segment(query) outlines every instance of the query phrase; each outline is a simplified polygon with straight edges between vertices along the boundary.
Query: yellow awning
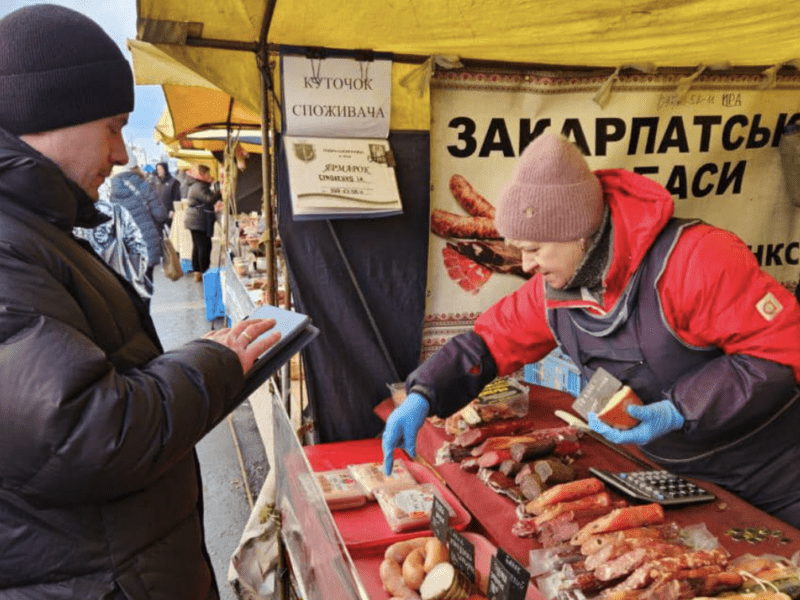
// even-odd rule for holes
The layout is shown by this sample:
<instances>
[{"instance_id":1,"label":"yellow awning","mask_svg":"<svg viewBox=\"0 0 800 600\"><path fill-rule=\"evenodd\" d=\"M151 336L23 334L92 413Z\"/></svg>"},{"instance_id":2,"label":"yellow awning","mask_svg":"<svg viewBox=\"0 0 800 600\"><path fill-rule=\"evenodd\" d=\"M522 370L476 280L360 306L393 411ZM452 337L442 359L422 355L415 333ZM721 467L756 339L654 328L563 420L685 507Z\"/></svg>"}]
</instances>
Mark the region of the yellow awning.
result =
<instances>
[{"instance_id":1,"label":"yellow awning","mask_svg":"<svg viewBox=\"0 0 800 600\"><path fill-rule=\"evenodd\" d=\"M509 0L505 2L476 2L472 0L446 0L379 2L372 0L196 0L190 3L176 0L138 0L139 39L225 93L231 95L254 114L260 115L260 78L256 56L263 30L269 25L267 42L272 50L280 45L394 52L391 129L428 129L428 97L417 94L426 73L418 67L426 57L441 56L532 65L579 66L613 68L634 64L695 69L700 66L765 67L791 63L800 57L800 13L791 2L748 0L727 4L714 0L575 0ZM147 80L145 69L132 46L138 83ZM174 81L166 78L158 83L168 85Z\"/></svg>"},{"instance_id":2,"label":"yellow awning","mask_svg":"<svg viewBox=\"0 0 800 600\"><path fill-rule=\"evenodd\" d=\"M216 144L211 148L203 143L198 143L188 140L193 132L208 129L226 129L229 120L233 128L248 127L260 127L259 105L254 109L219 88L193 69L193 65L188 66L166 53L158 46L130 39L128 45L133 57L136 83L142 85L157 84L162 86L167 106L156 127L155 138L169 147L200 148L217 149Z\"/></svg>"},{"instance_id":3,"label":"yellow awning","mask_svg":"<svg viewBox=\"0 0 800 600\"><path fill-rule=\"evenodd\" d=\"M769 0L740 0L732 3L715 0L592 0L509 0L502 2L463 0L446 0L378 2L371 0L277 0L268 38L270 43L341 48L359 48L418 55L452 54L471 59L571 66L616 67L625 64L653 63L657 66L689 67L727 63L736 66L770 65L800 57L800 39L797 35L800 13L794 3ZM213 8L210 2L201 10L204 18L224 8ZM144 6L157 0L141 0ZM263 4L238 0L250 5Z\"/></svg>"},{"instance_id":4,"label":"yellow awning","mask_svg":"<svg viewBox=\"0 0 800 600\"><path fill-rule=\"evenodd\" d=\"M579 0L567 3L561 0L508 0L504 2L476 2L472 0L445 0L378 2L374 0L236 0L139 0L140 39L195 37L205 40L221 40L241 44L258 43L269 5L274 4L267 43L348 49L365 49L423 56L444 54L476 59L561 65L614 66L646 62L661 66L687 67L725 63L737 66L770 65L800 57L800 38L796 35L800 21L800 12L793 3L770 0L741 0L732 4L712 0Z\"/></svg>"},{"instance_id":5,"label":"yellow awning","mask_svg":"<svg viewBox=\"0 0 800 600\"><path fill-rule=\"evenodd\" d=\"M196 149L187 150L178 148L179 149L170 148L167 152L169 156L176 159L179 169L185 169L197 164L203 164L209 167L213 176L216 178L219 172L218 164L212 153L208 150Z\"/></svg>"}]
</instances>

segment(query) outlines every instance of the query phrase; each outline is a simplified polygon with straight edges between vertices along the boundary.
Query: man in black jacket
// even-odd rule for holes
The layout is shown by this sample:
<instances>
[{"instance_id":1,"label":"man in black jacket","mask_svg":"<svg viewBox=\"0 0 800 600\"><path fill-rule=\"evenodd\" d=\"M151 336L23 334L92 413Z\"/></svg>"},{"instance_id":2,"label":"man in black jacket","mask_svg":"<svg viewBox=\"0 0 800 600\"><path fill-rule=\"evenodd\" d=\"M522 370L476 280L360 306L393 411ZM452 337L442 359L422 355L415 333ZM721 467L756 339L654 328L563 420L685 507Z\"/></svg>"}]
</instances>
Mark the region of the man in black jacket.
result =
<instances>
[{"instance_id":1,"label":"man in black jacket","mask_svg":"<svg viewBox=\"0 0 800 600\"><path fill-rule=\"evenodd\" d=\"M154 190L159 200L167 210L168 216L167 225L171 227L174 210L174 203L181 200L180 182L171 175L167 162L159 162L156 166L156 176L153 184Z\"/></svg>"},{"instance_id":2,"label":"man in black jacket","mask_svg":"<svg viewBox=\"0 0 800 600\"><path fill-rule=\"evenodd\" d=\"M68 8L43 4L20 9L0 18L0 383L0 598L89 599L214 599L220 597L202 534L202 498L195 444L234 408L245 377L257 356L275 343L278 333L256 340L274 321L244 321L231 328L216 331L165 354L145 306L130 284L109 268L87 243L72 236L72 227L93 227L109 219L94 207L99 187L114 166L128 162L121 132L134 105L131 68L116 45L95 22Z\"/></svg>"}]
</instances>

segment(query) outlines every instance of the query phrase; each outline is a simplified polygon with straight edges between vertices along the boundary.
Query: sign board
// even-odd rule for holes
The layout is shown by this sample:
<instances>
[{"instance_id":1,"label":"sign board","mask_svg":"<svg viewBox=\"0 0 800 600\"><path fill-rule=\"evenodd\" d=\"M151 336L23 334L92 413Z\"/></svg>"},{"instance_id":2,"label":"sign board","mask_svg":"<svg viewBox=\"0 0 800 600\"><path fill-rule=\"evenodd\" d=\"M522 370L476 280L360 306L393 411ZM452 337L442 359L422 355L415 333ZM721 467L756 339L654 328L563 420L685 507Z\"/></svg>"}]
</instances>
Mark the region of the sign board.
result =
<instances>
[{"instance_id":1,"label":"sign board","mask_svg":"<svg viewBox=\"0 0 800 600\"><path fill-rule=\"evenodd\" d=\"M281 59L283 111L283 132L288 135L303 136L332 137L387 138L389 131L391 100L391 74L392 62L388 60L359 60L352 58L315 58L284 54Z\"/></svg>"},{"instance_id":2,"label":"sign board","mask_svg":"<svg viewBox=\"0 0 800 600\"><path fill-rule=\"evenodd\" d=\"M451 564L457 569L466 575L469 580L474 583L476 582L475 551L475 546L461 534L455 530L451 530L449 537L449 555Z\"/></svg>"},{"instance_id":3,"label":"sign board","mask_svg":"<svg viewBox=\"0 0 800 600\"><path fill-rule=\"evenodd\" d=\"M431 512L430 527L435 536L445 545L448 543L450 527L449 525L450 515L450 510L438 496L434 496Z\"/></svg>"},{"instance_id":4,"label":"sign board","mask_svg":"<svg viewBox=\"0 0 800 600\"><path fill-rule=\"evenodd\" d=\"M402 214L402 206L394 170L394 161L388 141L383 139L328 138L284 136L293 215L294 220L379 217Z\"/></svg>"},{"instance_id":5,"label":"sign board","mask_svg":"<svg viewBox=\"0 0 800 600\"><path fill-rule=\"evenodd\" d=\"M778 76L775 87L765 90L761 74L703 74L694 81L685 95L678 91L682 75L676 73L621 75L613 83L609 101L602 107L593 99L607 79L590 72L458 72L437 72L431 84L431 225L425 317L421 358L426 359L454 335L471 329L475 319L489 307L526 282L497 241L481 235L480 227L470 239L445 232L434 233L434 217L449 212L443 223L477 224L476 216L469 213L477 193L492 206L526 145L544 131L562 134L582 148L591 169L621 168L634 171L661 184L673 196L676 217L700 219L737 234L748 245L765 271L787 287L794 290L800 270L800 216L788 193L781 162L780 141L786 126L800 120L800 75Z\"/></svg>"}]
</instances>

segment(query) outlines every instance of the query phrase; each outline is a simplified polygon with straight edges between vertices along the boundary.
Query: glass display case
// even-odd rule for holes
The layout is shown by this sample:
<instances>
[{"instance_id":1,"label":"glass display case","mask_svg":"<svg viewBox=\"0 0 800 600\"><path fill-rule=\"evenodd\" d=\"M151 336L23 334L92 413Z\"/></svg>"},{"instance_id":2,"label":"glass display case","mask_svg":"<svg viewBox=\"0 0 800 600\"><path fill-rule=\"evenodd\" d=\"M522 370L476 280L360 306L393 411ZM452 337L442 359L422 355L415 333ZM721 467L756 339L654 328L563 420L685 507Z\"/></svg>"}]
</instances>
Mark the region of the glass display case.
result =
<instances>
[{"instance_id":1,"label":"glass display case","mask_svg":"<svg viewBox=\"0 0 800 600\"><path fill-rule=\"evenodd\" d=\"M323 496L302 446L285 409L273 395L273 422L275 457L282 464L277 468L276 495L276 507L281 517L281 538L297 590L297 596L306 600L321 600L335 598L370 599Z\"/></svg>"}]
</instances>

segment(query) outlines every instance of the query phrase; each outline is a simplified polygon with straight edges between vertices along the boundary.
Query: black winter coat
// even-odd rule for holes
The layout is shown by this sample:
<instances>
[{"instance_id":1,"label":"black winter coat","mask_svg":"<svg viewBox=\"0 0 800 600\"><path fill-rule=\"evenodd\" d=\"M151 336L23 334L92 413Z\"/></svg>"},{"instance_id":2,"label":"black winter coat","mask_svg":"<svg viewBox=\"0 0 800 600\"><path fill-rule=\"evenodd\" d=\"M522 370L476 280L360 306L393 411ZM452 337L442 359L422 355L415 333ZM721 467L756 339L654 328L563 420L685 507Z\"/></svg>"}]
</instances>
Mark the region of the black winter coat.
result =
<instances>
[{"instance_id":1,"label":"black winter coat","mask_svg":"<svg viewBox=\"0 0 800 600\"><path fill-rule=\"evenodd\" d=\"M219 597L202 536L202 498L195 444L233 409L232 400L243 386L242 368L234 352L209 340L196 341L164 354L146 308L129 284L111 270L87 245L71 237L72 226L92 227L102 221L89 196L64 176L56 165L17 138L0 129L0 599L206 599Z\"/></svg>"},{"instance_id":2,"label":"black winter coat","mask_svg":"<svg viewBox=\"0 0 800 600\"><path fill-rule=\"evenodd\" d=\"M164 207L168 214L175 210L174 203L181 201L180 186L180 182L170 174L168 172L163 179L156 176L153 182L153 188L156 195L159 200Z\"/></svg>"},{"instance_id":3,"label":"black winter coat","mask_svg":"<svg viewBox=\"0 0 800 600\"><path fill-rule=\"evenodd\" d=\"M184 228L197 231L208 231L209 225L205 215L205 211L213 211L215 203L221 199L221 194L212 190L211 185L205 181L198 180L187 174L188 188L187 194L188 206L184 218Z\"/></svg>"},{"instance_id":4,"label":"black winter coat","mask_svg":"<svg viewBox=\"0 0 800 600\"><path fill-rule=\"evenodd\" d=\"M146 181L135 171L130 170L119 173L111 178L111 184L110 201L126 208L133 218L140 230L148 251L148 268L161 263L162 250L161 245L163 223L168 219L168 213Z\"/></svg>"}]
</instances>

